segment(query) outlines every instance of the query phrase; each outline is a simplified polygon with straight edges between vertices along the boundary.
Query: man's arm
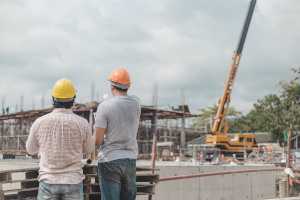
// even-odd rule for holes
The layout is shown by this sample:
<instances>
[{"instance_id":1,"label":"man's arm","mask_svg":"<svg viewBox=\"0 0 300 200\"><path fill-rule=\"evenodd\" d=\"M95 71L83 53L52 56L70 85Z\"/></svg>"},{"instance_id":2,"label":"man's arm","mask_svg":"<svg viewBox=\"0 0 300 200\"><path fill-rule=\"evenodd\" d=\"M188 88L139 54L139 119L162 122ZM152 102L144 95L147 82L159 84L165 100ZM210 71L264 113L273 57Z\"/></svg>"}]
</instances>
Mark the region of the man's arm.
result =
<instances>
[{"instance_id":1,"label":"man's arm","mask_svg":"<svg viewBox=\"0 0 300 200\"><path fill-rule=\"evenodd\" d=\"M101 103L98 107L97 112L96 119L95 119L94 132L93 138L95 145L99 146L103 143L105 132L106 134L106 130L108 123L108 116L107 111L109 110L105 107L104 103Z\"/></svg>"},{"instance_id":2,"label":"man's arm","mask_svg":"<svg viewBox=\"0 0 300 200\"><path fill-rule=\"evenodd\" d=\"M91 154L94 150L94 146L93 141L91 134L91 130L89 125L90 124L86 123L86 130L85 128L86 134L86 138L84 142L83 143L83 153L87 154Z\"/></svg>"},{"instance_id":3,"label":"man's arm","mask_svg":"<svg viewBox=\"0 0 300 200\"><path fill-rule=\"evenodd\" d=\"M36 129L36 125L34 122L31 127L30 132L28 138L26 142L26 149L28 153L28 154L32 155L36 155L38 154L39 146L38 141L35 135Z\"/></svg>"},{"instance_id":4,"label":"man's arm","mask_svg":"<svg viewBox=\"0 0 300 200\"><path fill-rule=\"evenodd\" d=\"M99 146L103 143L104 137L104 133L105 135L106 130L105 128L101 128L97 127L94 126L94 133L93 138L95 145Z\"/></svg>"}]
</instances>

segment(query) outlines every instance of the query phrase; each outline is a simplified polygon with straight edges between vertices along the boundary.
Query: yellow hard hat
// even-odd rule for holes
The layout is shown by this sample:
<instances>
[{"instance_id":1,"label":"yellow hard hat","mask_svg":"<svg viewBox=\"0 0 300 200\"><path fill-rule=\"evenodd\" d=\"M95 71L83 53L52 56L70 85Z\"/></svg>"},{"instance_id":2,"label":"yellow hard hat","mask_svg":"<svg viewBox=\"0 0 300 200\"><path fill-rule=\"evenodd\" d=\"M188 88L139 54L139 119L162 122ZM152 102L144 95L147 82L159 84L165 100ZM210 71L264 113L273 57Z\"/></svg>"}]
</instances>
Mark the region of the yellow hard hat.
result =
<instances>
[{"instance_id":1,"label":"yellow hard hat","mask_svg":"<svg viewBox=\"0 0 300 200\"><path fill-rule=\"evenodd\" d=\"M66 100L74 97L76 93L76 89L74 88L73 83L69 80L65 78L63 78L59 80L55 83L53 90L52 88L52 95L54 98L61 99L66 99Z\"/></svg>"}]
</instances>

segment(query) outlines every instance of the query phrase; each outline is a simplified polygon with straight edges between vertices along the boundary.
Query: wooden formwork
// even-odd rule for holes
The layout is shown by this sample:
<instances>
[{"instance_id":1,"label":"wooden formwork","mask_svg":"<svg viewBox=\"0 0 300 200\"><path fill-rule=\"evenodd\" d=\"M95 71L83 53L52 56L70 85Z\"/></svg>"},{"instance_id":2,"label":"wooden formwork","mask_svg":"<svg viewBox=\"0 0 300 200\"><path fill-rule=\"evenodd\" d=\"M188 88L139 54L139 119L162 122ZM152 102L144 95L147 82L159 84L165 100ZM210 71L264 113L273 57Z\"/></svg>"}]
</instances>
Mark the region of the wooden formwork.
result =
<instances>
[{"instance_id":1,"label":"wooden formwork","mask_svg":"<svg viewBox=\"0 0 300 200\"><path fill-rule=\"evenodd\" d=\"M25 199L27 200L32 199L36 199L38 193L38 189L39 185L37 177L39 168L31 168L29 169L24 169L12 170L0 171L0 200L19 200ZM89 200L100 199L101 195L97 173L97 165L91 165L83 167L83 171L86 177L83 183L84 199ZM159 174L152 174L146 173L153 169L149 168L145 168L137 167L136 182L138 195L153 195L155 192L155 186L159 181Z\"/></svg>"}]
</instances>

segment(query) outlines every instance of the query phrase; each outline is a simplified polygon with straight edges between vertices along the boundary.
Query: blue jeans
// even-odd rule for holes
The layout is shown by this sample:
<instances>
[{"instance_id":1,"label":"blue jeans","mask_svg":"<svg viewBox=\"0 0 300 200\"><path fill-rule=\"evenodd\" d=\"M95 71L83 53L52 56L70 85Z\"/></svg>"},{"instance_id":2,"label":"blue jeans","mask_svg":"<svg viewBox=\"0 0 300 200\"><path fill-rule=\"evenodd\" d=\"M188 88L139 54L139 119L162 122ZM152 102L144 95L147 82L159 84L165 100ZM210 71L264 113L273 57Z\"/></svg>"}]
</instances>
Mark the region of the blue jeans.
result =
<instances>
[{"instance_id":1,"label":"blue jeans","mask_svg":"<svg viewBox=\"0 0 300 200\"><path fill-rule=\"evenodd\" d=\"M78 184L48 184L43 181L40 181L39 184L39 188L37 200L42 200L83 200L83 182L82 182Z\"/></svg>"},{"instance_id":2,"label":"blue jeans","mask_svg":"<svg viewBox=\"0 0 300 200\"><path fill-rule=\"evenodd\" d=\"M101 200L135 200L137 191L136 184L136 159L119 159L108 162L104 163L98 163L98 174L99 182L101 193Z\"/></svg>"}]
</instances>

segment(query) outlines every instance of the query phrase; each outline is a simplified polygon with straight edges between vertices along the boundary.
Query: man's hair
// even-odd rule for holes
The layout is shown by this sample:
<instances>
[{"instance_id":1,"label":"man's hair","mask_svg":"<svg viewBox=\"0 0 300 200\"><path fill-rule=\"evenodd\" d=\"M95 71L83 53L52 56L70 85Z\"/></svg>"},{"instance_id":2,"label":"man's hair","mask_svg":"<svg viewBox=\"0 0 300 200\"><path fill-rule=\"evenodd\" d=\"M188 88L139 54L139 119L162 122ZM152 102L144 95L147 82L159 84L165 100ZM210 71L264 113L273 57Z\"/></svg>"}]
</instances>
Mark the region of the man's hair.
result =
<instances>
[{"instance_id":1,"label":"man's hair","mask_svg":"<svg viewBox=\"0 0 300 200\"><path fill-rule=\"evenodd\" d=\"M129 89L124 89L117 87L113 85L114 88L119 91L123 92L127 92L128 90Z\"/></svg>"},{"instance_id":2,"label":"man's hair","mask_svg":"<svg viewBox=\"0 0 300 200\"><path fill-rule=\"evenodd\" d=\"M54 108L63 108L68 109L72 107L74 103L74 100L73 100L66 102L61 102L55 101L54 96L53 99L53 104Z\"/></svg>"}]
</instances>

